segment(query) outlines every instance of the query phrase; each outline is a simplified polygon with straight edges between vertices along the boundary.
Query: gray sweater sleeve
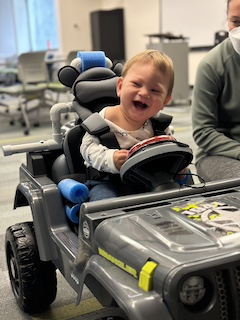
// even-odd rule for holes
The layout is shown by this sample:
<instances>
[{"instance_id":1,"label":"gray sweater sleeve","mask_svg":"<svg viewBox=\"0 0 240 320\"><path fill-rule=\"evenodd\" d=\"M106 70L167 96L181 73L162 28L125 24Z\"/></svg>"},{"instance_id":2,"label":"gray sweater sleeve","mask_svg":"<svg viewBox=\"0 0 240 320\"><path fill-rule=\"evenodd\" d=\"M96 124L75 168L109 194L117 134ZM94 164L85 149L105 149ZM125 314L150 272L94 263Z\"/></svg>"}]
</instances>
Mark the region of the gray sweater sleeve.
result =
<instances>
[{"instance_id":1,"label":"gray sweater sleeve","mask_svg":"<svg viewBox=\"0 0 240 320\"><path fill-rule=\"evenodd\" d=\"M237 159L240 159L240 116L237 120L235 113L231 110L238 109L238 114L240 114L239 85L240 68L239 63L232 58L234 52L230 52L231 48L227 42L218 48L216 47L203 58L198 67L193 91L192 112L193 137L199 148L196 155L196 162L206 155L220 155ZM239 72L235 71L237 67Z\"/></svg>"}]
</instances>

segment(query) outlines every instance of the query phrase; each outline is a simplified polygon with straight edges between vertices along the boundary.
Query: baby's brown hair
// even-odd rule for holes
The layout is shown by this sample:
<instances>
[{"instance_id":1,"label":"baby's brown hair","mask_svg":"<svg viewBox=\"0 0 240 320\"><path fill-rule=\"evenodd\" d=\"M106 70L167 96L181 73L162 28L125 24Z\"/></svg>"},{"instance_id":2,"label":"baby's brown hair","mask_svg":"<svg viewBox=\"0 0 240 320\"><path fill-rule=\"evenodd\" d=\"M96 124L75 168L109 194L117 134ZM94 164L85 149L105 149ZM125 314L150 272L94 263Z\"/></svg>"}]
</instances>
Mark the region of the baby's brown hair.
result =
<instances>
[{"instance_id":1,"label":"baby's brown hair","mask_svg":"<svg viewBox=\"0 0 240 320\"><path fill-rule=\"evenodd\" d=\"M164 53L157 50L153 50L149 49L151 50L146 50L139 53L134 56L125 62L122 72L122 77L124 77L127 73L130 68L133 64L141 62L146 63L151 63L155 66L157 70L164 74L164 75L169 77L168 97L169 95L170 97L173 89L174 81L174 71L172 59Z\"/></svg>"}]
</instances>

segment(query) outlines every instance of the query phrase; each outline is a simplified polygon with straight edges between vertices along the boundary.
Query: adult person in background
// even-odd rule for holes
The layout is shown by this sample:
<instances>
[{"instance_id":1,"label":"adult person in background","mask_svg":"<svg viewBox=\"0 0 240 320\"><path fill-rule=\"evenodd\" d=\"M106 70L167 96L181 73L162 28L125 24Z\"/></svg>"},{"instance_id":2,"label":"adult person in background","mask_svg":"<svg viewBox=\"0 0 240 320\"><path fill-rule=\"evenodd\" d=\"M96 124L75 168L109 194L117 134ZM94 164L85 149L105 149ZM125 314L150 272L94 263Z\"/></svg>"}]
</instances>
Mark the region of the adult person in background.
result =
<instances>
[{"instance_id":1,"label":"adult person in background","mask_svg":"<svg viewBox=\"0 0 240 320\"><path fill-rule=\"evenodd\" d=\"M195 162L198 175L206 181L211 181L231 178L240 177L240 0L227 0L227 18L229 34L228 38L209 51L207 55L203 58L198 67L193 91L192 112L193 137L198 147Z\"/></svg>"}]
</instances>

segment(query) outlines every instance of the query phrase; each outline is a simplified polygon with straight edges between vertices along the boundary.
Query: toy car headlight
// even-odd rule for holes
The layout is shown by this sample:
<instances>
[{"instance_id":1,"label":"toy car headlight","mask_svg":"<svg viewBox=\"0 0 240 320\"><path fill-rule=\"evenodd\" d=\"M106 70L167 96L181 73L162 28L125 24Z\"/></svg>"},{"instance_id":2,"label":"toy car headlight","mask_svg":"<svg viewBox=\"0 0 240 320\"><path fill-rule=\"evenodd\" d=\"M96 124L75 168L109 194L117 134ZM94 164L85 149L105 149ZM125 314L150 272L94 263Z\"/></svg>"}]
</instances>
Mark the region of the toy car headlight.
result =
<instances>
[{"instance_id":1,"label":"toy car headlight","mask_svg":"<svg viewBox=\"0 0 240 320\"><path fill-rule=\"evenodd\" d=\"M190 305L194 305L201 301L205 294L206 290L205 286L204 279L198 276L191 276L185 280L183 284L179 294L180 296L180 300L185 304Z\"/></svg>"}]
</instances>

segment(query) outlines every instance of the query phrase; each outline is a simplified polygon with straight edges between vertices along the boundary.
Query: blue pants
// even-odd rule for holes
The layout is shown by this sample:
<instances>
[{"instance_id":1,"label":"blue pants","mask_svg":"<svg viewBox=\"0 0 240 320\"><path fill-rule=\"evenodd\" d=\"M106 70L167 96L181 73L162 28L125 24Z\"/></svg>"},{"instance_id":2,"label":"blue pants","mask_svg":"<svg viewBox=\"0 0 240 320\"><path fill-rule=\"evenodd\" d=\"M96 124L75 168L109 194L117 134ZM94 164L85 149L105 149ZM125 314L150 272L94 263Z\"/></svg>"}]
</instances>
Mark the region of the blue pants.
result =
<instances>
[{"instance_id":1,"label":"blue pants","mask_svg":"<svg viewBox=\"0 0 240 320\"><path fill-rule=\"evenodd\" d=\"M85 184L88 187L89 191L89 201L95 201L104 199L117 197L120 195L120 191L118 187L110 181L106 180L108 181L99 180L101 181L93 180L87 180Z\"/></svg>"}]
</instances>

